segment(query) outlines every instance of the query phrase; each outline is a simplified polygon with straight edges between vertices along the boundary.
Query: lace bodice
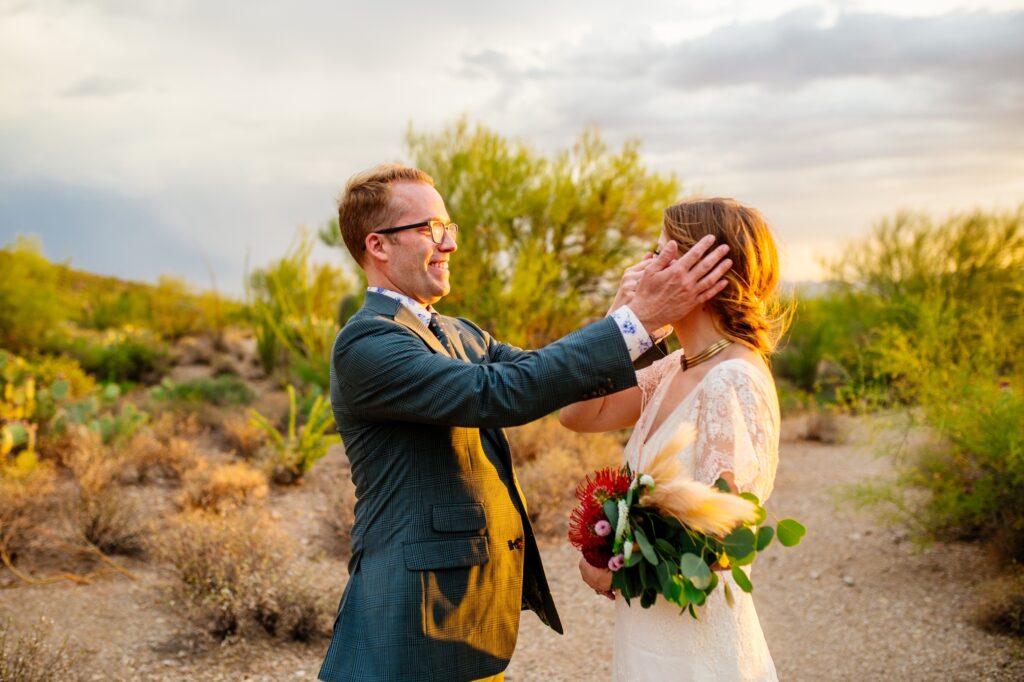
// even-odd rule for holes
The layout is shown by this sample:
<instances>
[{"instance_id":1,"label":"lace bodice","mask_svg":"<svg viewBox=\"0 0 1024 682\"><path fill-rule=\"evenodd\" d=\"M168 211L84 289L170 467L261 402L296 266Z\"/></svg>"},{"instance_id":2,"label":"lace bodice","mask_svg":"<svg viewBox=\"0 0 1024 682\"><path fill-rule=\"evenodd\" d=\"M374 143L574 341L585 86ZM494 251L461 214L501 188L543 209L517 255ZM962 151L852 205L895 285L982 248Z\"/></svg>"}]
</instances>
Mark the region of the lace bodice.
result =
<instances>
[{"instance_id":1,"label":"lace bodice","mask_svg":"<svg viewBox=\"0 0 1024 682\"><path fill-rule=\"evenodd\" d=\"M644 463L667 446L675 450L684 468L694 479L711 485L723 472L732 471L737 488L754 493L763 501L770 495L778 460L779 410L773 382L767 375L746 360L730 359L715 365L669 413L657 429L651 430L673 379L680 371L678 351L638 373L638 382L643 398L643 409L623 455L634 470L643 471ZM621 682L718 681L777 682L777 676L750 594L741 591L727 571L719 577L730 585L736 603L730 608L720 590L712 594L700 609L700 621L695 621L662 599L649 608L643 610L635 600L631 606L617 599L614 653L615 680Z\"/></svg>"},{"instance_id":2,"label":"lace bodice","mask_svg":"<svg viewBox=\"0 0 1024 682\"><path fill-rule=\"evenodd\" d=\"M712 484L725 472L732 471L738 490L753 492L763 502L770 495L778 462L779 408L774 386L768 377L754 365L742 359L726 360L713 367L652 433L651 428L671 381L680 371L680 350L638 372L637 378L643 397L642 414L626 447L625 456L630 465L642 471L644 462L667 446L678 447L680 460L696 481Z\"/></svg>"}]
</instances>

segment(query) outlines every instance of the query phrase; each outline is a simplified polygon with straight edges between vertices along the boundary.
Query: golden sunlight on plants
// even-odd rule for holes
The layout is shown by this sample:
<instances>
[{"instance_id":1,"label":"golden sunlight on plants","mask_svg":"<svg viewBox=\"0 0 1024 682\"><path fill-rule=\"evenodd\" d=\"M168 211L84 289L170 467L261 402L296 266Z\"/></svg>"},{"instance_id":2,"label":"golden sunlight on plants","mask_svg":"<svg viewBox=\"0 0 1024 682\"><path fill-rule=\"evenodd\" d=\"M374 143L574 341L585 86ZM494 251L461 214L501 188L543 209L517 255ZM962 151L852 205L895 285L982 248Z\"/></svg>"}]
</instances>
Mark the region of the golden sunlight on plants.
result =
<instances>
[{"instance_id":1,"label":"golden sunlight on plants","mask_svg":"<svg viewBox=\"0 0 1024 682\"><path fill-rule=\"evenodd\" d=\"M238 462L212 466L205 460L200 460L195 467L185 473L182 482L181 504L187 509L195 509L222 514L247 504L251 504L265 499L268 493L268 485L266 475L261 471L244 462Z\"/></svg>"},{"instance_id":2,"label":"golden sunlight on plants","mask_svg":"<svg viewBox=\"0 0 1024 682\"><path fill-rule=\"evenodd\" d=\"M255 625L272 635L305 641L323 629L324 610L302 577L294 572L294 546L261 512L254 510L227 516L210 515L200 512L187 512L178 517L167 532L155 544L154 551L173 566L179 581L176 593L199 623L214 636L223 638Z\"/></svg>"}]
</instances>

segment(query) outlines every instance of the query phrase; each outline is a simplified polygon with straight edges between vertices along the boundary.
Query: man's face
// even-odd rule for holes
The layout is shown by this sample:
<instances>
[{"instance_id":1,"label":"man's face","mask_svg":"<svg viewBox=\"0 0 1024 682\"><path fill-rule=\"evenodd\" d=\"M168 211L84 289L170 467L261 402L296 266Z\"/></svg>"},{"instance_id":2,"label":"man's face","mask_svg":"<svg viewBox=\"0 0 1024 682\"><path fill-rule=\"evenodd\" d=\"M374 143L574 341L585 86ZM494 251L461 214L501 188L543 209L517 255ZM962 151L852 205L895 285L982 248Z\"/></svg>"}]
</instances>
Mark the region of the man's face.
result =
<instances>
[{"instance_id":1,"label":"man's face","mask_svg":"<svg viewBox=\"0 0 1024 682\"><path fill-rule=\"evenodd\" d=\"M433 304L450 292L449 269L449 257L457 248L455 240L447 232L442 243L438 245L432 241L429 228L425 226L401 231L388 236L383 236L388 255L387 268L388 279L399 291L425 305ZM450 219L441 196L433 187L423 183L401 182L392 187L392 201L404 209L396 221L396 225L410 224L437 217L447 223Z\"/></svg>"}]
</instances>

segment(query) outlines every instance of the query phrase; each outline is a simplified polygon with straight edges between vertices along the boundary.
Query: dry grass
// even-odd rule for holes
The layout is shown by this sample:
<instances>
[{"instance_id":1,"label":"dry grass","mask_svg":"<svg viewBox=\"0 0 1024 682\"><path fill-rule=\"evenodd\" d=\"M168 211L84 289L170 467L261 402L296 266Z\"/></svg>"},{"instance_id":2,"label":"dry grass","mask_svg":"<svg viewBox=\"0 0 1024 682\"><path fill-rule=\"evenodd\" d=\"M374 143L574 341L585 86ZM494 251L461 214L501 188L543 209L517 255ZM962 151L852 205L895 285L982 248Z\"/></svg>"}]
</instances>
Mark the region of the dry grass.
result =
<instances>
[{"instance_id":1,"label":"dry grass","mask_svg":"<svg viewBox=\"0 0 1024 682\"><path fill-rule=\"evenodd\" d=\"M225 438L229 446L245 459L254 459L268 439L265 431L253 424L247 415L235 414L229 414L223 419L222 426Z\"/></svg>"},{"instance_id":2,"label":"dry grass","mask_svg":"<svg viewBox=\"0 0 1024 682\"><path fill-rule=\"evenodd\" d=\"M9 620L0 621L0 682L73 682L86 679L80 667L80 653L65 640L56 646L50 639L50 635L53 628L52 622L43 620L26 632L20 634L14 631Z\"/></svg>"},{"instance_id":3,"label":"dry grass","mask_svg":"<svg viewBox=\"0 0 1024 682\"><path fill-rule=\"evenodd\" d=\"M90 544L108 554L136 555L142 551L144 527L138 507L126 493L120 481L122 474L122 462L104 447L97 434L81 428L76 434L68 463L78 487L78 493L70 516L81 536Z\"/></svg>"},{"instance_id":4,"label":"dry grass","mask_svg":"<svg viewBox=\"0 0 1024 682\"><path fill-rule=\"evenodd\" d=\"M245 633L247 624L259 626L268 633L298 639L307 639L324 630L324 610L304 579L285 568L292 563L294 551L291 542L271 524L266 515L252 510L225 516L216 516L199 512L188 512L181 515L153 548L176 569L179 580L178 592L196 620L211 634L219 638Z\"/></svg>"},{"instance_id":5,"label":"dry grass","mask_svg":"<svg viewBox=\"0 0 1024 682\"><path fill-rule=\"evenodd\" d=\"M36 546L39 540L38 533L34 532L52 515L55 504L54 496L56 477L52 466L47 463L41 463L36 469L16 477L0 473L0 552L9 560L13 562L22 554Z\"/></svg>"},{"instance_id":6,"label":"dry grass","mask_svg":"<svg viewBox=\"0 0 1024 682\"><path fill-rule=\"evenodd\" d=\"M180 500L183 507L222 514L242 506L264 500L268 493L268 484L266 476L263 472L243 462L214 466L210 466L206 460L200 460L197 466L186 473L183 478Z\"/></svg>"},{"instance_id":7,"label":"dry grass","mask_svg":"<svg viewBox=\"0 0 1024 682\"><path fill-rule=\"evenodd\" d=\"M598 434L578 434L562 427L554 415L508 431L520 483L527 500L530 519L538 536L550 538L565 538L569 513L575 502L575 488L587 474L604 467L621 465L623 444L619 435L614 433Z\"/></svg>"},{"instance_id":8,"label":"dry grass","mask_svg":"<svg viewBox=\"0 0 1024 682\"><path fill-rule=\"evenodd\" d=\"M180 480L187 471L195 467L199 460L192 444L184 438L173 435L162 439L154 429L141 429L118 454L122 464L121 481L130 482L145 483L155 479L163 479Z\"/></svg>"},{"instance_id":9,"label":"dry grass","mask_svg":"<svg viewBox=\"0 0 1024 682\"><path fill-rule=\"evenodd\" d=\"M329 550L337 556L346 559L351 555L351 532L354 521L355 488L346 469L344 476L337 476L332 482L327 494L329 499L328 510L324 518L331 540Z\"/></svg>"},{"instance_id":10,"label":"dry grass","mask_svg":"<svg viewBox=\"0 0 1024 682\"><path fill-rule=\"evenodd\" d=\"M981 627L992 632L1024 636L1024 572L1017 570L1014 574L1006 575L986 583L979 589L974 614L974 620Z\"/></svg>"}]
</instances>

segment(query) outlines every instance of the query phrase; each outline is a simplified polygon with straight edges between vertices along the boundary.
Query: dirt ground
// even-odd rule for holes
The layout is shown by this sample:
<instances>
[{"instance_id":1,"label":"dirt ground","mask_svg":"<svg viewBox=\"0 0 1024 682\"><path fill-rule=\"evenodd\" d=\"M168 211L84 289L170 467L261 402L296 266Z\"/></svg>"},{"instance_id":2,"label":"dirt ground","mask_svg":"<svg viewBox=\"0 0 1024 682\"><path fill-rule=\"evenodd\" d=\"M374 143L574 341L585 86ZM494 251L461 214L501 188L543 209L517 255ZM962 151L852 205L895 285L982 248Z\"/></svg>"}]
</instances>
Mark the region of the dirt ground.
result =
<instances>
[{"instance_id":1,"label":"dirt ground","mask_svg":"<svg viewBox=\"0 0 1024 682\"><path fill-rule=\"evenodd\" d=\"M987 576L987 564L976 548L966 545L936 545L924 551L915 549L901 531L890 529L865 514L838 511L833 488L887 472L887 463L871 454L875 448L860 437L843 446L785 439L775 489L766 507L775 517L795 516L808 527L808 536L798 548L771 548L755 567L755 601L781 680L1024 680L1024 650L1020 641L983 632L970 622L971 588ZM28 587L0 574L0 615L23 627L45 616L54 622L54 631L86 651L81 666L93 680L285 681L314 679L327 644L326 638L307 644L287 643L261 636L217 643L191 625L168 598L170 575L146 562L126 562L137 580L110 575L89 586L62 584ZM562 638L547 630L532 613L524 613L518 647L505 678L511 682L608 679L611 663L612 603L593 594L578 578L576 551L563 542L543 546L545 565L566 632ZM330 487L341 467L339 452L321 462L301 489L271 498L270 507L307 550L316 581L332 610L347 577L344 563L333 553L323 550L324 516L330 513Z\"/></svg>"}]
</instances>

